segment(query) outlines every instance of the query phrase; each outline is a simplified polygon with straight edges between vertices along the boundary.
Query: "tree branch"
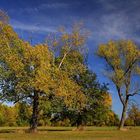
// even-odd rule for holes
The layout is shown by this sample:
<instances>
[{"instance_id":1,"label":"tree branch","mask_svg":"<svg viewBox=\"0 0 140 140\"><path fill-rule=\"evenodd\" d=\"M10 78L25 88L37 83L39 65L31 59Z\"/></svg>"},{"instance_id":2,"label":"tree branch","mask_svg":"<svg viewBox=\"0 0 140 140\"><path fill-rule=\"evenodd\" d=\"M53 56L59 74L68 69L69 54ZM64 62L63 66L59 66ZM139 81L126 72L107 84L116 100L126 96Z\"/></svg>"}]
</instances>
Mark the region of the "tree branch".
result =
<instances>
[{"instance_id":1,"label":"tree branch","mask_svg":"<svg viewBox=\"0 0 140 140\"><path fill-rule=\"evenodd\" d=\"M122 97L121 91L119 87L117 85L117 89L120 100L123 105L125 105L125 103Z\"/></svg>"},{"instance_id":2,"label":"tree branch","mask_svg":"<svg viewBox=\"0 0 140 140\"><path fill-rule=\"evenodd\" d=\"M124 74L120 79L120 81L123 77L127 76L126 75L130 70L136 62L138 59L137 57L136 60L135 58L133 62L132 60L132 62L126 70Z\"/></svg>"},{"instance_id":3,"label":"tree branch","mask_svg":"<svg viewBox=\"0 0 140 140\"><path fill-rule=\"evenodd\" d=\"M139 91L140 93L140 89L138 89L132 93L128 94L128 96L132 96L140 94Z\"/></svg>"},{"instance_id":4,"label":"tree branch","mask_svg":"<svg viewBox=\"0 0 140 140\"><path fill-rule=\"evenodd\" d=\"M60 69L62 64L63 64L64 61L67 55L67 53L65 53L60 63L58 68Z\"/></svg>"}]
</instances>

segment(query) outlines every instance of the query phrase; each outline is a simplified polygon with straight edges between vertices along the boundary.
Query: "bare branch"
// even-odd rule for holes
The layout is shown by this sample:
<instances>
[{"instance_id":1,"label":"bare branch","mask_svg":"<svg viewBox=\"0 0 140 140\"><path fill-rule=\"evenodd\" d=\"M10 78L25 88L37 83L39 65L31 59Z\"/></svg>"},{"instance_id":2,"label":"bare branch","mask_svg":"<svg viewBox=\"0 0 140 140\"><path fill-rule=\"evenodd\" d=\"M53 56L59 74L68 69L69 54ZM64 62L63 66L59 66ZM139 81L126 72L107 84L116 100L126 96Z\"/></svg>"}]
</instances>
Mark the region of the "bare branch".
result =
<instances>
[{"instance_id":1,"label":"bare branch","mask_svg":"<svg viewBox=\"0 0 140 140\"><path fill-rule=\"evenodd\" d=\"M138 89L133 92L127 95L129 96L140 95L140 89Z\"/></svg>"},{"instance_id":2,"label":"bare branch","mask_svg":"<svg viewBox=\"0 0 140 140\"><path fill-rule=\"evenodd\" d=\"M63 64L64 61L67 55L67 53L65 53L60 63L58 68L60 69L62 64Z\"/></svg>"},{"instance_id":3,"label":"bare branch","mask_svg":"<svg viewBox=\"0 0 140 140\"><path fill-rule=\"evenodd\" d=\"M0 9L0 21L5 24L8 24L9 22L9 18L6 12L5 12Z\"/></svg>"},{"instance_id":4,"label":"bare branch","mask_svg":"<svg viewBox=\"0 0 140 140\"><path fill-rule=\"evenodd\" d=\"M135 58L133 62L132 60L132 62L126 70L124 74L120 79L121 81L123 78L123 76L124 78L131 69L136 62L137 62L138 58L136 58L136 60Z\"/></svg>"}]
</instances>

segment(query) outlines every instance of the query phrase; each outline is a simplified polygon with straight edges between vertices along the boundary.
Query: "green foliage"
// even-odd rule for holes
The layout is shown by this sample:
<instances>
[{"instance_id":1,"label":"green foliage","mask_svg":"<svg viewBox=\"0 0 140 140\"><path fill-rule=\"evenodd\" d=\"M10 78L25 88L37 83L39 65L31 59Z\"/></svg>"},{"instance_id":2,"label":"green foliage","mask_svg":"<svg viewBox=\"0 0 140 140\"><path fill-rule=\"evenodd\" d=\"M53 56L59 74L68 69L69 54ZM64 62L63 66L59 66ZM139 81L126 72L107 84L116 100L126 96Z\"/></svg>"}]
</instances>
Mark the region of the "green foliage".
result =
<instances>
[{"instance_id":1,"label":"green foliage","mask_svg":"<svg viewBox=\"0 0 140 140\"><path fill-rule=\"evenodd\" d=\"M31 112L31 106L28 105L24 102L20 103L17 103L15 106L17 113L16 122L18 126L28 126L30 124Z\"/></svg>"},{"instance_id":2,"label":"green foliage","mask_svg":"<svg viewBox=\"0 0 140 140\"><path fill-rule=\"evenodd\" d=\"M73 78L77 84L81 86L81 89L85 96L87 101L84 107L82 108L77 108L77 104L74 108L74 106L66 106L65 102L63 102L63 98L58 96L58 97L52 95L49 97L51 100L51 107L49 110L48 116L52 117L51 118L51 121L50 119L52 125L56 125L61 124L61 122L65 120L69 120L69 124L64 124L68 126L70 125L73 126L73 125L77 125L78 123L86 125L94 125L98 126L109 125L113 126L118 124L118 116L111 111L111 106L112 102L111 97L107 91L107 87L106 85L102 85L97 81L96 76L93 72L86 70L88 71L86 71L80 75L75 75ZM73 105L77 102L73 103ZM53 117L51 116L53 113Z\"/></svg>"},{"instance_id":3,"label":"green foliage","mask_svg":"<svg viewBox=\"0 0 140 140\"><path fill-rule=\"evenodd\" d=\"M134 104L133 103L131 107L128 111L128 117L127 117L125 125L132 126L140 126L140 110L138 106Z\"/></svg>"},{"instance_id":4,"label":"green foliage","mask_svg":"<svg viewBox=\"0 0 140 140\"><path fill-rule=\"evenodd\" d=\"M0 105L0 125L3 126L16 126L17 125L16 122L17 113L15 108L13 107L9 107L5 105Z\"/></svg>"}]
</instances>

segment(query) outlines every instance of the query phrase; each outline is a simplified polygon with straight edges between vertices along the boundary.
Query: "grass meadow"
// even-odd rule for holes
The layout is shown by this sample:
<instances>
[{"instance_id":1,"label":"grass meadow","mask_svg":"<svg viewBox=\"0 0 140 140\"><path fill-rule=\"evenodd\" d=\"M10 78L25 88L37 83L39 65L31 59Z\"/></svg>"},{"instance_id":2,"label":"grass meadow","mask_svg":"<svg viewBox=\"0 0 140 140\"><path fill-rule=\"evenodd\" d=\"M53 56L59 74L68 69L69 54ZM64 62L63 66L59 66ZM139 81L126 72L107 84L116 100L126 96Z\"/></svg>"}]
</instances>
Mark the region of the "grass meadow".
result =
<instances>
[{"instance_id":1,"label":"grass meadow","mask_svg":"<svg viewBox=\"0 0 140 140\"><path fill-rule=\"evenodd\" d=\"M121 131L117 130L117 128L113 127L85 127L85 130L83 131L76 131L74 127L39 127L39 129L38 133L34 134L26 133L27 128L23 127L0 127L0 140L140 140L140 127L130 127L129 129Z\"/></svg>"}]
</instances>

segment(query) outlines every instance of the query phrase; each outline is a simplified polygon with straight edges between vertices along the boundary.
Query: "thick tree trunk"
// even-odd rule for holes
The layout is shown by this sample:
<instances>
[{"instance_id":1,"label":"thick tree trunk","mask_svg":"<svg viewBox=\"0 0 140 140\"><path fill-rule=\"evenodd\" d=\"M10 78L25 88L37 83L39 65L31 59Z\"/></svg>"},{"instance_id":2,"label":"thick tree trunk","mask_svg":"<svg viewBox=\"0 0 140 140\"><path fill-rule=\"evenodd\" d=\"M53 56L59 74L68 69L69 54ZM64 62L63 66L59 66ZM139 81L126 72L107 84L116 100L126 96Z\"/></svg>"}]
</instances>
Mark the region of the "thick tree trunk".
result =
<instances>
[{"instance_id":1,"label":"thick tree trunk","mask_svg":"<svg viewBox=\"0 0 140 140\"><path fill-rule=\"evenodd\" d=\"M125 104L123 105L123 109L120 123L119 127L119 131L120 130L124 128L124 124L125 122L127 109L128 103L128 99L127 97Z\"/></svg>"},{"instance_id":2,"label":"thick tree trunk","mask_svg":"<svg viewBox=\"0 0 140 140\"><path fill-rule=\"evenodd\" d=\"M81 131L84 130L83 122L81 113L78 114L77 125L76 123L77 127L77 130Z\"/></svg>"},{"instance_id":3,"label":"thick tree trunk","mask_svg":"<svg viewBox=\"0 0 140 140\"><path fill-rule=\"evenodd\" d=\"M31 121L30 132L34 133L37 132L38 119L39 107L39 93L35 91L34 93L33 102L33 110L32 117Z\"/></svg>"}]
</instances>

